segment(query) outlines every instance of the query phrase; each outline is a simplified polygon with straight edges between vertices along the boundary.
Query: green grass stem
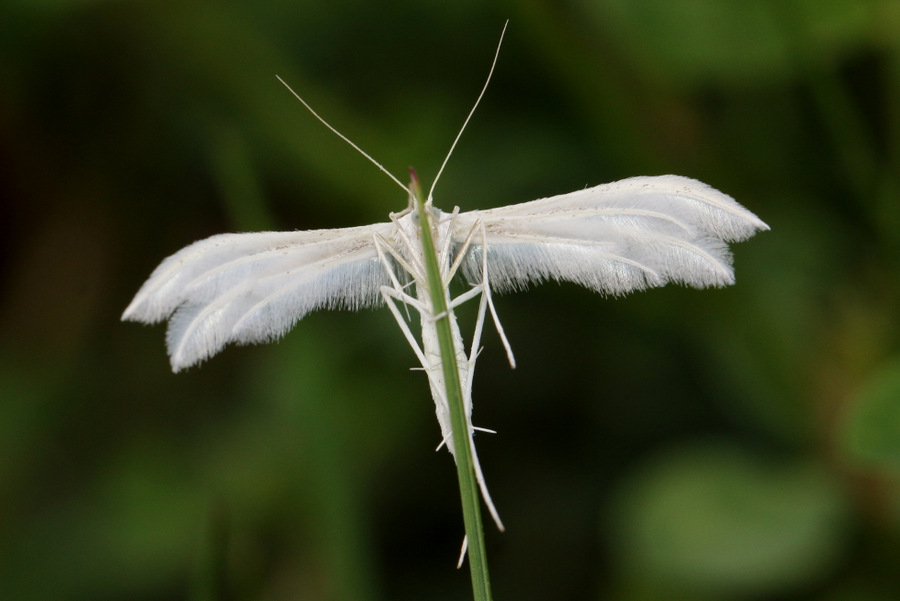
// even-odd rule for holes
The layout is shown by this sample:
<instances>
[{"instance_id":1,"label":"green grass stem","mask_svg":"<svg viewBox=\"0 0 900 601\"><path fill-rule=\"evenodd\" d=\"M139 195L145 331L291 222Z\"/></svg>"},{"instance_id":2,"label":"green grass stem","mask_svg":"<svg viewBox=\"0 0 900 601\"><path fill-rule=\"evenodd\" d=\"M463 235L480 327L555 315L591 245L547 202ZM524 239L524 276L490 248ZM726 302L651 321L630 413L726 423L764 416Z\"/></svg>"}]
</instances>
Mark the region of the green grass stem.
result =
<instances>
[{"instance_id":1,"label":"green grass stem","mask_svg":"<svg viewBox=\"0 0 900 601\"><path fill-rule=\"evenodd\" d=\"M432 234L432 215L426 209L417 176L412 172L411 190L415 200L415 208L420 216L422 228L422 243L429 288L432 292L434 314L441 316L436 323L447 397L451 415L453 441L456 452L456 461L465 529L468 540L468 562L470 567L474 601L491 601L491 595L480 506L480 497L476 479L458 367L451 331L448 292L443 283Z\"/></svg>"}]
</instances>

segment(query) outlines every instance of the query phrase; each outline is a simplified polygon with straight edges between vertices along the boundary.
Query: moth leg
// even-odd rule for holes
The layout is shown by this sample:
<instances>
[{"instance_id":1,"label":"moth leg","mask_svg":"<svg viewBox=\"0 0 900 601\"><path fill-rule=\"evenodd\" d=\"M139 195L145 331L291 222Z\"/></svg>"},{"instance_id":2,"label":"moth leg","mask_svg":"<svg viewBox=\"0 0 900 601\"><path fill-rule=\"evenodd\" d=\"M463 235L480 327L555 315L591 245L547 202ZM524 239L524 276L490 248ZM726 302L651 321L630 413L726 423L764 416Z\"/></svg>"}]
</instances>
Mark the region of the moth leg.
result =
<instances>
[{"instance_id":1,"label":"moth leg","mask_svg":"<svg viewBox=\"0 0 900 601\"><path fill-rule=\"evenodd\" d=\"M380 290L382 297L398 324L401 330L420 362L424 370L429 368L423 351L408 325L410 305L423 315L424 306L416 299L405 292L405 286L401 285L384 251L386 249L391 256L405 269L409 272L410 267L404 260L382 236L376 234L374 241L378 257L389 277L394 287L382 286ZM403 303L407 314L407 319L403 319L397 306L396 301Z\"/></svg>"},{"instance_id":2,"label":"moth leg","mask_svg":"<svg viewBox=\"0 0 900 601\"><path fill-rule=\"evenodd\" d=\"M492 434L497 434L496 430L480 427L475 426L471 426L472 431L478 431L487 433ZM435 449L435 451L438 451L446 445L447 445L447 440L445 437L439 444Z\"/></svg>"},{"instance_id":3,"label":"moth leg","mask_svg":"<svg viewBox=\"0 0 900 601\"><path fill-rule=\"evenodd\" d=\"M481 284L483 291L483 297L489 309L496 328L506 352L510 367L514 369L516 365L514 356L509 342L506 336L493 302L488 277L486 229L482 221L478 219L477 224L481 232L482 242L482 280Z\"/></svg>"},{"instance_id":4,"label":"moth leg","mask_svg":"<svg viewBox=\"0 0 900 601\"><path fill-rule=\"evenodd\" d=\"M412 284L416 277L412 267L379 233L374 236L374 243L379 260L387 273L392 283L393 289L402 294L406 287ZM405 285L401 285L385 253L385 249L413 279ZM421 306L416 302L409 302L410 297L407 295L407 299L398 298L404 305L407 321L410 319L409 310L409 306L412 305L421 313L422 311Z\"/></svg>"},{"instance_id":5,"label":"moth leg","mask_svg":"<svg viewBox=\"0 0 900 601\"><path fill-rule=\"evenodd\" d=\"M395 301L399 301L407 305L414 305L418 304L416 300L403 292L387 286L382 286L380 291L385 302L398 324L401 330L418 359L423 369L427 370L429 367L424 353L415 337L412 333L406 320L404 319L396 305Z\"/></svg>"},{"instance_id":6,"label":"moth leg","mask_svg":"<svg viewBox=\"0 0 900 601\"><path fill-rule=\"evenodd\" d=\"M484 287L480 284L474 286L469 290L453 299L449 307L454 308L481 294L474 332L468 359L469 367L465 384L466 389L471 396L475 362L481 351L480 340L483 330L483 325L485 317L487 297L484 293ZM462 259L471 245L471 241L479 226L479 221L470 231L463 243L450 271L451 278L455 274L461 264Z\"/></svg>"},{"instance_id":7,"label":"moth leg","mask_svg":"<svg viewBox=\"0 0 900 601\"><path fill-rule=\"evenodd\" d=\"M424 279L425 270L420 258L417 257L415 246L406 234L404 230L399 224L397 219L392 214L392 220L397 227L395 232L400 236L402 243L406 248L410 258L408 262L397 250L385 241L386 247L391 254L403 268L408 273L415 279Z\"/></svg>"},{"instance_id":8,"label":"moth leg","mask_svg":"<svg viewBox=\"0 0 900 601\"><path fill-rule=\"evenodd\" d=\"M473 461L473 465L477 482L486 506L499 531L503 532L505 528L500 518L497 510L488 491L487 487L480 464L479 458L475 449L474 440L471 432L468 438Z\"/></svg>"},{"instance_id":9,"label":"moth leg","mask_svg":"<svg viewBox=\"0 0 900 601\"><path fill-rule=\"evenodd\" d=\"M376 234L373 239L378 258L388 275L393 285L396 290L402 290L403 288L398 279L392 267L388 261L384 251L386 249L391 255L405 270L409 271L405 262L384 238L380 234Z\"/></svg>"},{"instance_id":10,"label":"moth leg","mask_svg":"<svg viewBox=\"0 0 900 601\"><path fill-rule=\"evenodd\" d=\"M447 257L450 255L450 246L452 242L452 236L447 234L439 255L439 264L444 265L448 263ZM446 216L444 220L438 223L439 224L450 222L448 227L452 227L452 223L459 212L459 208L455 206L451 214ZM446 276L443 283L447 287L456 271L451 267Z\"/></svg>"},{"instance_id":11,"label":"moth leg","mask_svg":"<svg viewBox=\"0 0 900 601\"><path fill-rule=\"evenodd\" d=\"M480 285L476 285L469 290L463 293L451 300L449 304L449 308L454 309L460 305L477 296L482 293Z\"/></svg>"},{"instance_id":12,"label":"moth leg","mask_svg":"<svg viewBox=\"0 0 900 601\"><path fill-rule=\"evenodd\" d=\"M470 230L462 244L453 263L448 271L447 284L455 276L471 244L474 234L476 233L481 222L477 221ZM458 212L458 207L454 207L454 217ZM450 237L448 235L448 242Z\"/></svg>"},{"instance_id":13,"label":"moth leg","mask_svg":"<svg viewBox=\"0 0 900 601\"><path fill-rule=\"evenodd\" d=\"M494 306L488 278L486 229L483 222L479 219L475 223L464 240L448 273L448 281L456 274L466 254L471 246L473 238L477 232L481 232L482 244L482 281L467 292L453 300L450 307L455 307L480 293L484 294L479 307L479 311L470 359L472 362L477 356L476 349L478 348L482 331L485 308L489 309L496 328L507 355L510 366L515 369L515 359L511 347ZM455 216L458 209L454 209Z\"/></svg>"},{"instance_id":14,"label":"moth leg","mask_svg":"<svg viewBox=\"0 0 900 601\"><path fill-rule=\"evenodd\" d=\"M468 442L473 461L473 466L477 483L482 497L487 508L498 529L503 532L505 528L488 490L475 446L472 430L468 434ZM464 542L460 557L460 564L465 554L466 548L465 540ZM447 441L443 440L436 450L438 450L445 445ZM493 431L480 428L471 428L494 433Z\"/></svg>"},{"instance_id":15,"label":"moth leg","mask_svg":"<svg viewBox=\"0 0 900 601\"><path fill-rule=\"evenodd\" d=\"M468 542L467 534L464 537L460 553L457 564L457 569L461 568L467 552Z\"/></svg>"}]
</instances>

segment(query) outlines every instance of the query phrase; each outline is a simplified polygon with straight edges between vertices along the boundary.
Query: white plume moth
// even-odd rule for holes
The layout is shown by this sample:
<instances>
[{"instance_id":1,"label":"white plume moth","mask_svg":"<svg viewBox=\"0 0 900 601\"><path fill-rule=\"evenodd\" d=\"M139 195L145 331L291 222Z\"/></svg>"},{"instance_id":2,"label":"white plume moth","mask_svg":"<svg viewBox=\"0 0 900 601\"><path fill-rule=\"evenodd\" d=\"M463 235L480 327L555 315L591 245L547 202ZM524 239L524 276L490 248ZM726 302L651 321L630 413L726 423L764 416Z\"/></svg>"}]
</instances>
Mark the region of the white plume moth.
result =
<instances>
[{"instance_id":1,"label":"white plume moth","mask_svg":"<svg viewBox=\"0 0 900 601\"><path fill-rule=\"evenodd\" d=\"M723 286L734 282L728 243L743 240L769 227L732 198L696 180L678 176L635 177L553 197L487 210L444 212L433 206L433 189L487 86L497 60L496 53L487 81L442 164L427 196L423 198L413 171L411 186L406 186L313 111L301 97L296 97L323 123L391 177L408 194L409 206L386 222L358 227L308 231L220 234L190 245L161 262L124 312L122 319L152 323L169 320L167 343L172 369L176 372L210 358L230 343L246 344L277 340L310 311L325 308L359 309L384 303L390 309L428 378L445 446L457 457L436 325L443 318L449 322L465 408L465 418L477 482L489 511L501 530L503 526L485 485L472 440L472 379L486 312L490 313L513 367L515 362L492 300L492 292L514 291L545 280L570 281L604 294L617 295L674 282L696 287ZM477 296L479 303L473 337L467 353L453 308ZM426 271L426 252L429 243L441 270L438 290ZM471 287L455 299L448 298L449 282L461 273ZM421 314L421 338L417 340L400 305Z\"/></svg>"}]
</instances>

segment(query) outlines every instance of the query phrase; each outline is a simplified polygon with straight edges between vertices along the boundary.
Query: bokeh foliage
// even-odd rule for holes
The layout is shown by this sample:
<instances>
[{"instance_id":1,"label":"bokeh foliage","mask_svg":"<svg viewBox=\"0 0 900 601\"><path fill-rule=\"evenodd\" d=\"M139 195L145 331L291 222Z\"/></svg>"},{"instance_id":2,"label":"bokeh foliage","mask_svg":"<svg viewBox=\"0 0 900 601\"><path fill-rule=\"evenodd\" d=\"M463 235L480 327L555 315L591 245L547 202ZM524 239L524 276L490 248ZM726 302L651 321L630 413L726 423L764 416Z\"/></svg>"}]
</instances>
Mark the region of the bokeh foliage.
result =
<instances>
[{"instance_id":1,"label":"bokeh foliage","mask_svg":"<svg viewBox=\"0 0 900 601\"><path fill-rule=\"evenodd\" d=\"M163 328L118 323L118 315L159 260L192 241L218 232L353 226L384 219L407 202L396 187L311 118L273 77L279 73L330 121L400 176L411 162L430 180L484 79L503 20L512 20L495 79L435 194L441 208L489 209L633 175L671 173L696 177L736 197L770 224L773 230L734 248L738 285L725 290L665 289L609 300L570 286L548 285L496 300L520 367L509 372L496 336L488 333L475 380L475 422L501 434L478 436L482 464L509 532L487 532L496 599L719 600L888 600L900 589L900 408L900 203L900 5L892 0L762 0L603 0L467 2L327 2L9 0L0 7L0 249L0 598L22 600L467 599L468 573L452 569L463 531L450 455L430 452L439 439L425 380L387 312L315 313L277 345L230 349L199 368L173 377L165 361Z\"/></svg>"}]
</instances>

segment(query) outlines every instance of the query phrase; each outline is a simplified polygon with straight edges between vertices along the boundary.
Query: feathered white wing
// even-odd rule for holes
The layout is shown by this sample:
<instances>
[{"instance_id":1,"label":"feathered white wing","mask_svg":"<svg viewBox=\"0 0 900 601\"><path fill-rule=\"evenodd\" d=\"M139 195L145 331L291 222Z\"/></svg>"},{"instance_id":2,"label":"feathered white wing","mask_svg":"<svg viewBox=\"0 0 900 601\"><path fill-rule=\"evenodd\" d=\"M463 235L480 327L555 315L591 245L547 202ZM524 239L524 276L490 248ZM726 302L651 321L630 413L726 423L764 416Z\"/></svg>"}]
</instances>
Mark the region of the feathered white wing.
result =
<instances>
[{"instance_id":1,"label":"feathered white wing","mask_svg":"<svg viewBox=\"0 0 900 601\"><path fill-rule=\"evenodd\" d=\"M743 240L769 227L730 197L696 180L678 176L668 175L653 177L635 177L571 193L490 210L466 212L457 216L454 238L460 244L480 220L485 229L489 285L496 291L516 290L545 280L570 281L602 293L619 294L675 282L697 287L721 286L733 283L734 277L727 242ZM476 231L462 269L470 281L481 282L483 248L481 235Z\"/></svg>"},{"instance_id":2,"label":"feathered white wing","mask_svg":"<svg viewBox=\"0 0 900 601\"><path fill-rule=\"evenodd\" d=\"M571 281L603 293L620 294L675 281L697 287L730 285L734 279L727 242L743 240L768 226L728 196L696 180L672 175L632 178L572 193L490 210L468 212L454 216L454 240L459 246L476 227L462 270L471 281L481 281L484 247L491 289L499 291L515 290L544 280ZM376 235L395 243L397 224L381 223L362 227L298 232L269 232L219 235L194 243L161 262L123 314L122 319L153 323L170 319L167 343L173 370L179 371L219 352L227 344L261 342L280 337L308 312L322 308L356 309L381 303L380 288L391 283L374 243ZM479 223L485 227L481 237Z\"/></svg>"},{"instance_id":3,"label":"feathered white wing","mask_svg":"<svg viewBox=\"0 0 900 601\"><path fill-rule=\"evenodd\" d=\"M309 312L321 308L356 309L381 303L380 287L391 283L378 257L374 241L376 234L390 239L396 227L391 222L360 227L311 231L222 234L192 244L164 260L150 276L123 314L122 319L153 323L171 318L167 334L167 344L173 370L177 372L217 353L228 343L252 343L278 338Z\"/></svg>"}]
</instances>

